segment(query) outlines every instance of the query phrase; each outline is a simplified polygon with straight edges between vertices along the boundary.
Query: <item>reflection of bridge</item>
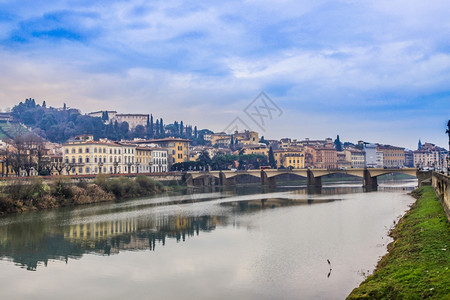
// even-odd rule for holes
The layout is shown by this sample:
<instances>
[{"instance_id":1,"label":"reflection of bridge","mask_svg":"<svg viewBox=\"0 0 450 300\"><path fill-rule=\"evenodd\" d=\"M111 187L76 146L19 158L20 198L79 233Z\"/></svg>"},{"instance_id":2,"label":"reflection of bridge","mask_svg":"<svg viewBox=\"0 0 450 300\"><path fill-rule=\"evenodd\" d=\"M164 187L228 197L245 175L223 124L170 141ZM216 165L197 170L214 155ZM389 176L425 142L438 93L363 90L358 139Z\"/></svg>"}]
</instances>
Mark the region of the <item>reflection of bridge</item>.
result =
<instances>
[{"instance_id":1,"label":"reflection of bridge","mask_svg":"<svg viewBox=\"0 0 450 300\"><path fill-rule=\"evenodd\" d=\"M312 187L317 188L322 186L322 177L333 174L345 174L362 178L364 187L377 187L377 177L385 174L398 173L406 174L418 177L418 170L414 168L393 169L373 168L369 168L365 169L353 169L341 170L319 169L278 169L254 170L232 171L228 170L222 171L198 172L186 172L186 181L187 185L232 185L236 184L236 179L242 176L251 176L260 179L262 185L268 185L275 186L277 176L288 174L306 178L308 187Z\"/></svg>"}]
</instances>

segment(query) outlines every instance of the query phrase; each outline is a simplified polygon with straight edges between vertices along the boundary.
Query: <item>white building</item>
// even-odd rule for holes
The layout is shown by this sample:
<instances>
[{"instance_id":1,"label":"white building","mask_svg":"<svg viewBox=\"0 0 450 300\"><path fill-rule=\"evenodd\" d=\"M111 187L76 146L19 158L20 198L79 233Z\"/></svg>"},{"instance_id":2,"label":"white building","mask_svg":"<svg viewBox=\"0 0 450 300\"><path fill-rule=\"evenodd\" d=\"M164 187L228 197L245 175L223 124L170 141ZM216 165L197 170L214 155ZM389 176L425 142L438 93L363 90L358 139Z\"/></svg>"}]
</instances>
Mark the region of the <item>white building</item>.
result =
<instances>
[{"instance_id":1,"label":"white building","mask_svg":"<svg viewBox=\"0 0 450 300\"><path fill-rule=\"evenodd\" d=\"M366 143L368 144L364 144L365 159L365 163L364 167L369 168L373 168L377 167L377 146L376 144L372 144Z\"/></svg>"},{"instance_id":2,"label":"white building","mask_svg":"<svg viewBox=\"0 0 450 300\"><path fill-rule=\"evenodd\" d=\"M413 152L413 156L414 166L418 168L427 168L439 170L444 170L447 166L447 161L448 152L446 149L438 147L433 144L429 143L424 143L422 148Z\"/></svg>"},{"instance_id":3,"label":"white building","mask_svg":"<svg viewBox=\"0 0 450 300\"><path fill-rule=\"evenodd\" d=\"M135 159L135 150L136 146L132 145L124 145L119 143L106 140L94 141L92 136L78 136L73 140L63 145L63 162L65 166L65 175L86 175L103 173L104 174L135 173L136 170L134 165Z\"/></svg>"}]
</instances>

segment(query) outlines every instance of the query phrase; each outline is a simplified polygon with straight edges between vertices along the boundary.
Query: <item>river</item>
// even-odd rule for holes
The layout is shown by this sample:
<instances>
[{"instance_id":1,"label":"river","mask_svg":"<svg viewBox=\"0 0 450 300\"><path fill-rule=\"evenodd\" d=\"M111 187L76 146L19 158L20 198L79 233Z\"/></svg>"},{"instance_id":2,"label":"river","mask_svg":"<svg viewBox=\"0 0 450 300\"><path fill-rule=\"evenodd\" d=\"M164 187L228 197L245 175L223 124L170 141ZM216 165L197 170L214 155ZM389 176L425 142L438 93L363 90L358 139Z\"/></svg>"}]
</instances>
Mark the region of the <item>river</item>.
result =
<instances>
[{"instance_id":1,"label":"river","mask_svg":"<svg viewBox=\"0 0 450 300\"><path fill-rule=\"evenodd\" d=\"M263 190L259 187L239 187L235 189L166 195L120 202L11 215L0 218L0 299L253 299L344 299L374 268L380 257L384 255L389 242L388 231L415 200L407 194L417 185L417 180L381 181L377 192L364 192L360 182L343 182L324 185L323 189L310 194L304 186L280 185L275 190Z\"/></svg>"}]
</instances>

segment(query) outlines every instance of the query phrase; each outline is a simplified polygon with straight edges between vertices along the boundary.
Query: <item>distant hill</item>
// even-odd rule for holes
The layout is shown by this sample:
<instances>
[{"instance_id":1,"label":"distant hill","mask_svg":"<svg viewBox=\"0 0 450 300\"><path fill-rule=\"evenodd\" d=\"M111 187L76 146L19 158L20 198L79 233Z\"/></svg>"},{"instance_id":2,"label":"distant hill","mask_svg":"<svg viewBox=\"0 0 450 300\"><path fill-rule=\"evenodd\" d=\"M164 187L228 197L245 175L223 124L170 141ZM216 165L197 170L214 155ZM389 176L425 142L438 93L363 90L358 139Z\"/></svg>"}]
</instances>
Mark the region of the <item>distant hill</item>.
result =
<instances>
[{"instance_id":1,"label":"distant hill","mask_svg":"<svg viewBox=\"0 0 450 300\"><path fill-rule=\"evenodd\" d=\"M36 134L52 142L63 143L77 135L89 134L94 136L94 139L105 138L112 140L130 139L137 138L146 139L172 137L186 138L192 140L194 145L200 145L205 143L203 137L206 132L212 132L206 129L198 130L196 126L184 125L182 121L171 124L164 124L162 117L153 122L153 115L148 120L146 126L140 125L131 130L127 122L118 123L117 121L113 123L106 122L100 117L95 117L81 114L80 110L75 108L68 108L65 103L62 108L47 107L45 101L41 105L36 104L35 100L30 98L12 108L11 115L15 121L24 124ZM13 126L6 124L0 132L0 136L13 137L19 134L26 132L26 128L22 127Z\"/></svg>"}]
</instances>

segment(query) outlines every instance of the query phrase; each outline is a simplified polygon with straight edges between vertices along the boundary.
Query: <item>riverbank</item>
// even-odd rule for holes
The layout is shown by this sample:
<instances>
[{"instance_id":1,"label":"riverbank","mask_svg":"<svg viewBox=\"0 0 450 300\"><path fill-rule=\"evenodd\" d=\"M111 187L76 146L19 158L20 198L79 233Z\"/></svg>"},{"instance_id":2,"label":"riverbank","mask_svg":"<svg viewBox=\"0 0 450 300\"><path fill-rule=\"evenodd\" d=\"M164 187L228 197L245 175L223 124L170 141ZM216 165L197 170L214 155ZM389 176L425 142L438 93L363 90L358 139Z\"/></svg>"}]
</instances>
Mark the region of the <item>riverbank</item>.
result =
<instances>
[{"instance_id":1,"label":"riverbank","mask_svg":"<svg viewBox=\"0 0 450 300\"><path fill-rule=\"evenodd\" d=\"M153 195L167 191L167 187L163 186L160 182L155 181L148 177L140 175L133 179L125 177L115 178L110 178L105 175L98 175L93 182L80 181L78 184L71 183L69 179L62 176L50 182L44 182L41 178L36 178L30 183L26 183L19 181L0 186L0 215L22 212L32 210L38 210L61 207L112 201L120 199L141 197Z\"/></svg>"},{"instance_id":2,"label":"riverbank","mask_svg":"<svg viewBox=\"0 0 450 300\"><path fill-rule=\"evenodd\" d=\"M375 271L357 289L356 287L346 299L446 299L450 294L449 280L450 276L450 226L443 208L432 187L428 186L414 190L413 195L417 200L410 209L391 232L394 241L388 245L388 253L379 262Z\"/></svg>"}]
</instances>

